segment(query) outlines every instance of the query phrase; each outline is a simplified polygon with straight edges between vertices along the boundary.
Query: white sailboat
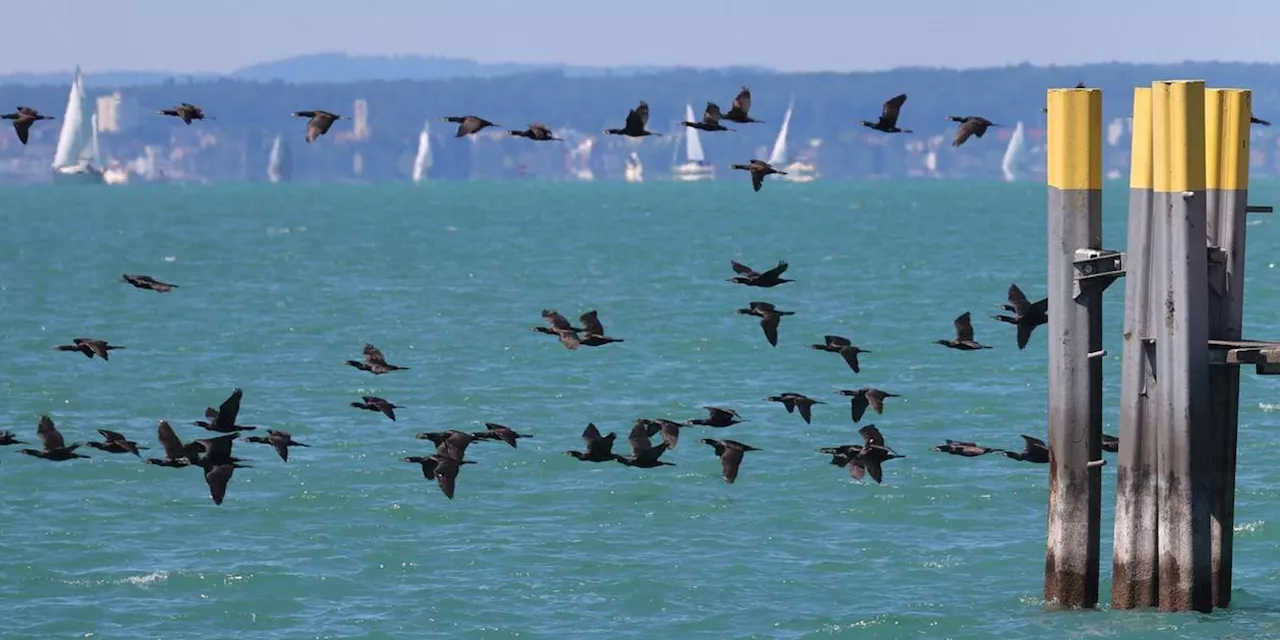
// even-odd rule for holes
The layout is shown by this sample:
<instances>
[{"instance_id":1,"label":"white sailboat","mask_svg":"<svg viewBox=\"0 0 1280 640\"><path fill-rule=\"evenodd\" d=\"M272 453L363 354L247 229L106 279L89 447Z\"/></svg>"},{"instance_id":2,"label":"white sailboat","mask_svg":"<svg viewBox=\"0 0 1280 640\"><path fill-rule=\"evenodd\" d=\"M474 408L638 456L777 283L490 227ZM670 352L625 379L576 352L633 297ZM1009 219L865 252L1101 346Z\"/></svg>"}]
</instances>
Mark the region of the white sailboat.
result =
<instances>
[{"instance_id":1,"label":"white sailboat","mask_svg":"<svg viewBox=\"0 0 1280 640\"><path fill-rule=\"evenodd\" d=\"M627 183L639 183L644 181L644 171L643 166L638 156L635 152L631 152L627 160L625 169L624 178Z\"/></svg>"},{"instance_id":2,"label":"white sailboat","mask_svg":"<svg viewBox=\"0 0 1280 640\"><path fill-rule=\"evenodd\" d=\"M1021 165L1025 159L1025 151L1024 128L1022 121L1018 121L1011 137L1002 161L1002 170L1005 181L1011 182L1019 179Z\"/></svg>"},{"instance_id":3,"label":"white sailboat","mask_svg":"<svg viewBox=\"0 0 1280 640\"><path fill-rule=\"evenodd\" d=\"M714 166L706 163L704 153L700 141L698 128L684 127L686 162L672 167L672 171L674 178L681 181L694 181L714 179ZM696 122L691 105L686 104L686 121Z\"/></svg>"},{"instance_id":4,"label":"white sailboat","mask_svg":"<svg viewBox=\"0 0 1280 640\"><path fill-rule=\"evenodd\" d=\"M419 143L412 170L412 180L416 183L423 181L427 176L428 171L431 165L430 146L430 130L428 121L421 132L419 138Z\"/></svg>"},{"instance_id":5,"label":"white sailboat","mask_svg":"<svg viewBox=\"0 0 1280 640\"><path fill-rule=\"evenodd\" d=\"M104 184L101 160L97 153L96 134L96 117L84 87L82 72L77 65L70 90L52 166L54 184Z\"/></svg>"},{"instance_id":6,"label":"white sailboat","mask_svg":"<svg viewBox=\"0 0 1280 640\"><path fill-rule=\"evenodd\" d=\"M272 183L287 182L292 178L292 157L288 146L282 134L278 134L274 140L269 155L267 171L268 180Z\"/></svg>"},{"instance_id":7,"label":"white sailboat","mask_svg":"<svg viewBox=\"0 0 1280 640\"><path fill-rule=\"evenodd\" d=\"M782 179L793 182L811 182L817 178L817 170L814 164L800 160L788 164L788 155L787 140L789 133L789 125L795 103L791 102L788 107L778 134L768 159L769 164L782 171L786 171L788 175L780 176Z\"/></svg>"}]
</instances>

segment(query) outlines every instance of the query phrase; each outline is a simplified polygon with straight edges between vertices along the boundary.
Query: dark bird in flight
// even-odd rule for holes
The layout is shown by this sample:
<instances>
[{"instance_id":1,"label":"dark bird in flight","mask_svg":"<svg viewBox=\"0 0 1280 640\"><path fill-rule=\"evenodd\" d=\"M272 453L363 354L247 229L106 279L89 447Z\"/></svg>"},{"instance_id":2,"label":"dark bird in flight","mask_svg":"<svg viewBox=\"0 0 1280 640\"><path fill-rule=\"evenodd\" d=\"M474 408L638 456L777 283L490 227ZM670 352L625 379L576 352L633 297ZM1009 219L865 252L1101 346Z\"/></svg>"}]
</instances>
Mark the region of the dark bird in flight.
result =
<instances>
[{"instance_id":1,"label":"dark bird in flight","mask_svg":"<svg viewBox=\"0 0 1280 640\"><path fill-rule=\"evenodd\" d=\"M151 290L161 293L168 292L172 289L178 287L178 285L162 282L148 275L136 274L123 274L122 280L137 288Z\"/></svg>"},{"instance_id":2,"label":"dark bird in flight","mask_svg":"<svg viewBox=\"0 0 1280 640\"><path fill-rule=\"evenodd\" d=\"M592 462L605 462L614 460L619 456L611 451L616 438L616 433L612 432L606 435L602 436L597 427L592 423L586 427L581 436L586 445L586 451L579 451L571 450L564 453L581 461Z\"/></svg>"},{"instance_id":3,"label":"dark bird in flight","mask_svg":"<svg viewBox=\"0 0 1280 640\"><path fill-rule=\"evenodd\" d=\"M374 396L362 396L363 402L351 402L350 406L359 409L376 412L380 412L387 416L392 421L396 421L395 409L401 407L382 398Z\"/></svg>"},{"instance_id":4,"label":"dark bird in flight","mask_svg":"<svg viewBox=\"0 0 1280 640\"><path fill-rule=\"evenodd\" d=\"M502 424L486 422L485 424L487 431L471 434L477 439L501 440L513 448L518 448L517 439L533 437L530 435L522 434Z\"/></svg>"},{"instance_id":5,"label":"dark bird in flight","mask_svg":"<svg viewBox=\"0 0 1280 640\"><path fill-rule=\"evenodd\" d=\"M897 123L901 109L907 98L907 94L900 94L882 103L882 112L878 121L874 122L866 121L861 121L862 125L876 130L888 133L912 133L912 131L898 128Z\"/></svg>"},{"instance_id":6,"label":"dark bird in flight","mask_svg":"<svg viewBox=\"0 0 1280 640\"><path fill-rule=\"evenodd\" d=\"M738 475L745 451L760 451L756 448L733 440L720 440L708 438L704 438L700 441L713 447L716 455L720 458L723 476L727 484L733 484Z\"/></svg>"},{"instance_id":7,"label":"dark bird in flight","mask_svg":"<svg viewBox=\"0 0 1280 640\"><path fill-rule=\"evenodd\" d=\"M292 115L296 117L304 117L310 119L307 126L306 142L310 143L328 132L335 121L344 117L322 110L317 110L313 111L302 111L294 112Z\"/></svg>"},{"instance_id":8,"label":"dark bird in flight","mask_svg":"<svg viewBox=\"0 0 1280 640\"><path fill-rule=\"evenodd\" d=\"M998 127L999 125L979 116L949 116L949 120L960 123L952 144L957 147L961 145L973 135L981 139L989 127Z\"/></svg>"},{"instance_id":9,"label":"dark bird in flight","mask_svg":"<svg viewBox=\"0 0 1280 640\"><path fill-rule=\"evenodd\" d=\"M776 266L762 273L754 270L736 261L731 261L731 267L738 275L726 281L745 285L769 288L788 282L792 282L795 280L779 277L788 269L789 264L780 260Z\"/></svg>"},{"instance_id":10,"label":"dark bird in flight","mask_svg":"<svg viewBox=\"0 0 1280 640\"><path fill-rule=\"evenodd\" d=\"M127 347L116 345L110 345L107 341L93 338L85 338L81 337L73 339L73 344L67 345L61 345L54 347L54 350L80 352L90 359L96 355L104 360L109 360L109 350L122 349Z\"/></svg>"},{"instance_id":11,"label":"dark bird in flight","mask_svg":"<svg viewBox=\"0 0 1280 640\"><path fill-rule=\"evenodd\" d=\"M1005 310L1013 313L1013 316L1003 315L992 316L993 318L1010 324L1014 324L1017 328L1017 343L1020 350L1025 348L1034 329L1039 326L1048 322L1047 315L1048 297L1034 303L1030 303L1024 294L1015 284L1010 285L1008 292L1008 303L1001 305Z\"/></svg>"},{"instance_id":12,"label":"dark bird in flight","mask_svg":"<svg viewBox=\"0 0 1280 640\"><path fill-rule=\"evenodd\" d=\"M850 340L842 336L830 335L824 336L824 344L818 345L810 345L812 349L836 353L840 354L844 359L850 368L856 373L860 372L858 357L858 353L871 353L871 351L862 349L857 346L852 344Z\"/></svg>"},{"instance_id":13,"label":"dark bird in flight","mask_svg":"<svg viewBox=\"0 0 1280 640\"><path fill-rule=\"evenodd\" d=\"M1043 440L1025 435L1021 435L1025 443L1023 451L1019 452L1003 450L999 452L1005 456L1015 460L1041 464L1047 464L1049 461L1049 451L1047 446Z\"/></svg>"},{"instance_id":14,"label":"dark bird in flight","mask_svg":"<svg viewBox=\"0 0 1280 640\"><path fill-rule=\"evenodd\" d=\"M767 341L776 348L778 337L778 328L782 316L794 315L795 312L777 310L773 304L767 302L751 301L748 308L735 310L737 314L757 316L761 319L760 323Z\"/></svg>"},{"instance_id":15,"label":"dark bird in flight","mask_svg":"<svg viewBox=\"0 0 1280 640\"><path fill-rule=\"evenodd\" d=\"M561 138L554 137L550 129L541 124L535 123L531 123L527 130L522 131L518 130L509 130L510 135L515 136L524 137L536 141L562 141Z\"/></svg>"},{"instance_id":16,"label":"dark bird in flight","mask_svg":"<svg viewBox=\"0 0 1280 640\"><path fill-rule=\"evenodd\" d=\"M554 310L544 309L541 314L544 319L551 326L545 327L535 327L536 331L547 334L557 336L566 349L575 350L582 344L582 340L578 333L584 329L572 327L566 318Z\"/></svg>"},{"instance_id":17,"label":"dark bird in flight","mask_svg":"<svg viewBox=\"0 0 1280 640\"><path fill-rule=\"evenodd\" d=\"M465 459L465 452L469 445L477 439L476 434L455 430L449 430L444 432L428 432L416 434L416 439L423 439L431 441L436 447L436 453L460 460Z\"/></svg>"},{"instance_id":18,"label":"dark bird in flight","mask_svg":"<svg viewBox=\"0 0 1280 640\"><path fill-rule=\"evenodd\" d=\"M727 128L720 124L722 116L719 106L712 102L707 102L707 105L702 120L697 122L685 121L681 122L684 126L710 132L715 131L732 131L732 129Z\"/></svg>"},{"instance_id":19,"label":"dark bird in flight","mask_svg":"<svg viewBox=\"0 0 1280 640\"><path fill-rule=\"evenodd\" d=\"M235 422L238 417L243 391L236 387L230 395L216 410L211 407L206 408L205 415L209 422L195 420L194 424L208 430L223 433L235 433L241 431L257 430L257 427L237 425Z\"/></svg>"},{"instance_id":20,"label":"dark bird in flight","mask_svg":"<svg viewBox=\"0 0 1280 640\"><path fill-rule=\"evenodd\" d=\"M483 118L470 115L465 116L450 116L442 118L443 121L459 124L454 137L458 138L477 133L487 127L497 127L498 125Z\"/></svg>"},{"instance_id":21,"label":"dark bird in flight","mask_svg":"<svg viewBox=\"0 0 1280 640\"><path fill-rule=\"evenodd\" d=\"M210 421L215 419L218 415L218 411L210 407L207 407L205 413L206 420L199 420L193 421L193 424L207 430L216 431L220 433L232 433L257 430L258 426L236 425L232 425L228 427L223 425L214 430L214 424Z\"/></svg>"},{"instance_id":22,"label":"dark bird in flight","mask_svg":"<svg viewBox=\"0 0 1280 640\"><path fill-rule=\"evenodd\" d=\"M618 462L627 466L642 468L653 468L661 466L676 466L672 463L663 462L658 460L667 449L667 444L664 442L654 446L651 442L647 427L643 424L634 424L629 436L629 442L632 448L632 456L615 455L614 459Z\"/></svg>"},{"instance_id":23,"label":"dark bird in flight","mask_svg":"<svg viewBox=\"0 0 1280 640\"><path fill-rule=\"evenodd\" d=\"M18 138L23 145L26 145L29 139L29 131L31 126L36 122L42 120L52 120L55 118L40 114L35 109L23 106L18 106L15 113L0 115L0 119L6 119L12 121Z\"/></svg>"},{"instance_id":24,"label":"dark bird in flight","mask_svg":"<svg viewBox=\"0 0 1280 640\"><path fill-rule=\"evenodd\" d=\"M743 421L738 413L734 410L708 406L703 408L709 413L708 418L690 420L685 423L689 425L699 425L717 428L723 428L732 426Z\"/></svg>"},{"instance_id":25,"label":"dark bird in flight","mask_svg":"<svg viewBox=\"0 0 1280 640\"><path fill-rule=\"evenodd\" d=\"M195 120L214 119L212 118L207 118L202 109L198 106L187 103L182 103L172 109L157 111L162 115L180 118L188 126Z\"/></svg>"},{"instance_id":26,"label":"dark bird in flight","mask_svg":"<svg viewBox=\"0 0 1280 640\"><path fill-rule=\"evenodd\" d=\"M365 343L362 351L364 358L363 362L352 360L347 360L346 364L355 368L378 375L384 374L392 371L403 370L407 370L410 368L401 366L388 364L383 353L373 345L369 343Z\"/></svg>"},{"instance_id":27,"label":"dark bird in flight","mask_svg":"<svg viewBox=\"0 0 1280 640\"><path fill-rule=\"evenodd\" d=\"M1118 452L1119 446L1119 438L1113 435L1103 433L1101 439L1101 449L1104 451L1113 453Z\"/></svg>"},{"instance_id":28,"label":"dark bird in flight","mask_svg":"<svg viewBox=\"0 0 1280 640\"><path fill-rule=\"evenodd\" d=\"M763 121L754 119L749 116L749 112L752 101L750 91L745 85L734 99L730 111L723 116L723 119L737 123L762 123Z\"/></svg>"},{"instance_id":29,"label":"dark bird in flight","mask_svg":"<svg viewBox=\"0 0 1280 640\"><path fill-rule=\"evenodd\" d=\"M237 468L251 468L246 465L240 465L239 460L231 455L233 442L240 434L231 433L217 437L195 440L185 446L190 463L201 467L213 501L217 505L221 505L225 497L229 482Z\"/></svg>"},{"instance_id":30,"label":"dark bird in flight","mask_svg":"<svg viewBox=\"0 0 1280 640\"><path fill-rule=\"evenodd\" d=\"M164 452L164 458L147 458L146 463L166 467L185 467L191 465L186 448L167 421L162 420L158 422L157 433L158 439Z\"/></svg>"},{"instance_id":31,"label":"dark bird in flight","mask_svg":"<svg viewBox=\"0 0 1280 640\"><path fill-rule=\"evenodd\" d=\"M933 451L966 457L974 457L984 455L988 453L999 453L1005 450L990 447L980 446L972 442L957 441L948 439L943 445L938 445L932 448Z\"/></svg>"},{"instance_id":32,"label":"dark bird in flight","mask_svg":"<svg viewBox=\"0 0 1280 640\"><path fill-rule=\"evenodd\" d=\"M800 414L806 424L811 423L811 407L815 404L825 404L824 402L813 399L798 393L784 392L784 393L766 398L766 401L782 403L789 414L798 409Z\"/></svg>"},{"instance_id":33,"label":"dark bird in flight","mask_svg":"<svg viewBox=\"0 0 1280 640\"><path fill-rule=\"evenodd\" d=\"M972 350L988 349L993 348L979 343L974 340L974 329L971 323L971 313L966 311L953 321L956 337L949 340L941 339L934 341L938 344L954 349L967 351Z\"/></svg>"},{"instance_id":34,"label":"dark bird in flight","mask_svg":"<svg viewBox=\"0 0 1280 640\"><path fill-rule=\"evenodd\" d=\"M66 444L63 436L57 429L53 421L46 415L42 415L38 424L37 433L42 442L42 449L21 449L20 453L52 461L64 461L79 458L90 458L74 451L81 445L78 443Z\"/></svg>"},{"instance_id":35,"label":"dark bird in flight","mask_svg":"<svg viewBox=\"0 0 1280 640\"><path fill-rule=\"evenodd\" d=\"M616 342L622 342L625 340L607 336L603 327L598 318L598 312L595 310L591 310L579 317L582 326L580 340L582 345L594 347Z\"/></svg>"},{"instance_id":36,"label":"dark bird in flight","mask_svg":"<svg viewBox=\"0 0 1280 640\"><path fill-rule=\"evenodd\" d=\"M890 460L904 457L886 446L883 436L874 425L867 425L858 430L864 439L864 445L845 445L820 449L819 451L832 455L831 464L841 467L847 467L852 478L860 481L868 473L876 483L882 483L882 464Z\"/></svg>"},{"instance_id":37,"label":"dark bird in flight","mask_svg":"<svg viewBox=\"0 0 1280 640\"><path fill-rule=\"evenodd\" d=\"M250 443L267 444L273 446L280 457L284 462L288 462L289 456L289 447L296 446L309 447L310 445L294 441L291 436L290 432L277 430L267 429L267 437L257 436L250 436L246 437L245 441Z\"/></svg>"},{"instance_id":38,"label":"dark bird in flight","mask_svg":"<svg viewBox=\"0 0 1280 640\"><path fill-rule=\"evenodd\" d=\"M758 192L762 188L764 177L772 174L787 175L787 172L778 170L773 167L767 162L756 159L752 159L746 164L735 164L731 165L731 169L749 171L751 176L754 191Z\"/></svg>"},{"instance_id":39,"label":"dark bird in flight","mask_svg":"<svg viewBox=\"0 0 1280 640\"><path fill-rule=\"evenodd\" d=\"M18 440L13 432L5 430L0 432L0 446L6 446L22 444L27 444L26 442Z\"/></svg>"},{"instance_id":40,"label":"dark bird in flight","mask_svg":"<svg viewBox=\"0 0 1280 640\"><path fill-rule=\"evenodd\" d=\"M892 397L900 397L899 395L887 392L874 388L861 388L854 390L841 390L837 392L841 395L851 397L851 416L854 423L859 422L868 407L872 408L877 414L882 414L884 399Z\"/></svg>"},{"instance_id":41,"label":"dark bird in flight","mask_svg":"<svg viewBox=\"0 0 1280 640\"><path fill-rule=\"evenodd\" d=\"M649 437L660 434L668 450L674 450L678 445L680 429L687 426L667 419L646 419L642 418L635 421L635 424L644 426Z\"/></svg>"},{"instance_id":42,"label":"dark bird in flight","mask_svg":"<svg viewBox=\"0 0 1280 640\"><path fill-rule=\"evenodd\" d=\"M148 447L140 447L137 442L129 440L122 434L109 430L100 429L96 430L105 438L102 442L93 441L87 442L88 446L111 453L131 453L136 456L141 457L139 449L148 449Z\"/></svg>"},{"instance_id":43,"label":"dark bird in flight","mask_svg":"<svg viewBox=\"0 0 1280 640\"><path fill-rule=\"evenodd\" d=\"M464 460L453 457L445 453L438 452L431 456L413 456L404 458L404 462L420 464L425 478L429 480L435 479L444 496L451 500L455 497L456 479L462 465L475 463L474 461Z\"/></svg>"},{"instance_id":44,"label":"dark bird in flight","mask_svg":"<svg viewBox=\"0 0 1280 640\"><path fill-rule=\"evenodd\" d=\"M663 134L647 131L646 129L649 118L649 107L646 102L642 100L635 109L630 110L623 128L611 129L605 129L603 133L615 135L623 135L631 137L660 136Z\"/></svg>"},{"instance_id":45,"label":"dark bird in flight","mask_svg":"<svg viewBox=\"0 0 1280 640\"><path fill-rule=\"evenodd\" d=\"M1269 126L1272 124L1268 121L1264 120L1254 117L1251 114L1250 119L1251 124L1259 124L1265 126Z\"/></svg>"}]
</instances>

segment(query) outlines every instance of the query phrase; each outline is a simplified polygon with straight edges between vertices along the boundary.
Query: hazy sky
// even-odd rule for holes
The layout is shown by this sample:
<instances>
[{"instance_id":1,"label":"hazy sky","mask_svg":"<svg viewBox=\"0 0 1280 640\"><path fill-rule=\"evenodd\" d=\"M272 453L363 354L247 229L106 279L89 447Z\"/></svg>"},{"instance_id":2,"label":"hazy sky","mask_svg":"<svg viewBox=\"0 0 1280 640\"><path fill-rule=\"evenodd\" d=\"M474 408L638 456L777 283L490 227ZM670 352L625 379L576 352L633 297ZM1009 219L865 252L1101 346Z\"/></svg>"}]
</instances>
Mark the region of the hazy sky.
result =
<instances>
[{"instance_id":1,"label":"hazy sky","mask_svg":"<svg viewBox=\"0 0 1280 640\"><path fill-rule=\"evenodd\" d=\"M858 70L910 65L969 67L1016 63L1061 64L1108 61L1173 62L1184 60L1280 61L1280 48L1270 36L1280 20L1280 2L1231 0L910 0L883 2L864 0L516 0L443 2L436 0L224 0L188 3L171 0L40 0L21 16L12 14L0 42L0 72L69 70L77 62L88 72L111 70L152 70L226 72L245 65L305 53L335 51L362 54L431 54L494 61L561 62L598 66L633 64L720 66L736 63L766 65L785 70ZM626 24L632 7L638 9L637 24Z\"/></svg>"}]
</instances>

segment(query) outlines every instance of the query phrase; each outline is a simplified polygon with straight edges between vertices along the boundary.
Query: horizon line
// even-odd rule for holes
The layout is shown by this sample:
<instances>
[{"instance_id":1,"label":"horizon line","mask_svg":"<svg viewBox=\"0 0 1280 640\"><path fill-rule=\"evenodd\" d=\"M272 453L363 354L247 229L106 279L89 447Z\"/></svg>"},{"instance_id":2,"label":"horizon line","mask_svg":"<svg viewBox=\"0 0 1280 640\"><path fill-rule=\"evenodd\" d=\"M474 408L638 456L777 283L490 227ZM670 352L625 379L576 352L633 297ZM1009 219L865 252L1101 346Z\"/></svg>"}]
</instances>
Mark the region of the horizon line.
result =
<instances>
[{"instance_id":1,"label":"horizon line","mask_svg":"<svg viewBox=\"0 0 1280 640\"><path fill-rule=\"evenodd\" d=\"M960 66L919 64L880 68L784 70L764 65L750 64L713 66L636 64L597 65L560 62L481 61L475 58L425 54L352 54L330 51L320 51L261 61L225 72L209 71L182 71L140 68L128 69L85 70L85 74L104 75L146 75L177 79L191 78L210 79L243 79L239 75L266 66L310 58L341 57L347 60L366 61L420 60L471 64L480 67L522 67L526 69L508 75L565 71L583 71L600 72L645 70L650 75L674 72L720 72L743 71L773 75L855 75L927 70L965 72L1003 70L1022 67L1049 69L1107 66L1247 65L1269 67L1280 66L1280 62L1213 59L1185 59L1177 61L1148 61L1116 60L1070 63L1033 63L1027 60L995 65ZM0 79L34 78L62 74L73 75L76 65L84 71L84 63L78 63L69 69L30 71L0 72ZM415 78L401 78L407 81L419 80Z\"/></svg>"}]
</instances>

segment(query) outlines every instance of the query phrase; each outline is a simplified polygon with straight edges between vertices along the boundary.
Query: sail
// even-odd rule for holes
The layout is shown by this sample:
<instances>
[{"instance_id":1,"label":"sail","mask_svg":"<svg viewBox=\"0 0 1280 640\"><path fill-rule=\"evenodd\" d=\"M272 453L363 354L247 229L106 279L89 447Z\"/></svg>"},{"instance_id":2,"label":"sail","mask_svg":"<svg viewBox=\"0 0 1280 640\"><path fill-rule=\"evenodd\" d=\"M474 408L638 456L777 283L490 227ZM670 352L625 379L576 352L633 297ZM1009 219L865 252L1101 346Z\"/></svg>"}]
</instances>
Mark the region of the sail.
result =
<instances>
[{"instance_id":1,"label":"sail","mask_svg":"<svg viewBox=\"0 0 1280 640\"><path fill-rule=\"evenodd\" d=\"M278 134L274 140L269 155L267 172L269 181L274 183L289 180L291 176L291 155L286 142L282 134Z\"/></svg>"},{"instance_id":2,"label":"sail","mask_svg":"<svg viewBox=\"0 0 1280 640\"><path fill-rule=\"evenodd\" d=\"M1019 166L1022 160L1024 147L1024 129L1022 121L1018 121L1005 152L1002 163L1002 171L1006 181L1013 181L1017 179Z\"/></svg>"},{"instance_id":3,"label":"sail","mask_svg":"<svg viewBox=\"0 0 1280 640\"><path fill-rule=\"evenodd\" d=\"M102 167L103 165L99 146L98 127L98 121L96 111L91 117L91 141L89 157L87 160L95 167Z\"/></svg>"},{"instance_id":4,"label":"sail","mask_svg":"<svg viewBox=\"0 0 1280 640\"><path fill-rule=\"evenodd\" d=\"M688 162L703 163L705 159L697 128L685 127L686 137L686 158ZM686 121L695 122L693 109L688 103L686 106Z\"/></svg>"},{"instance_id":5,"label":"sail","mask_svg":"<svg viewBox=\"0 0 1280 640\"><path fill-rule=\"evenodd\" d=\"M425 178L430 164L430 141L429 120L425 125L419 137L419 143L412 170L412 181L419 182Z\"/></svg>"},{"instance_id":6,"label":"sail","mask_svg":"<svg viewBox=\"0 0 1280 640\"><path fill-rule=\"evenodd\" d=\"M54 169L76 166L93 159L93 134L95 127L91 116L92 112L85 89L82 72L77 65L61 127L54 160L52 165Z\"/></svg>"},{"instance_id":7,"label":"sail","mask_svg":"<svg viewBox=\"0 0 1280 640\"><path fill-rule=\"evenodd\" d=\"M786 162L787 158L787 139L789 128L789 123L792 113L793 107L793 103L789 105L784 117L782 124L768 160L769 165L780 166Z\"/></svg>"}]
</instances>

